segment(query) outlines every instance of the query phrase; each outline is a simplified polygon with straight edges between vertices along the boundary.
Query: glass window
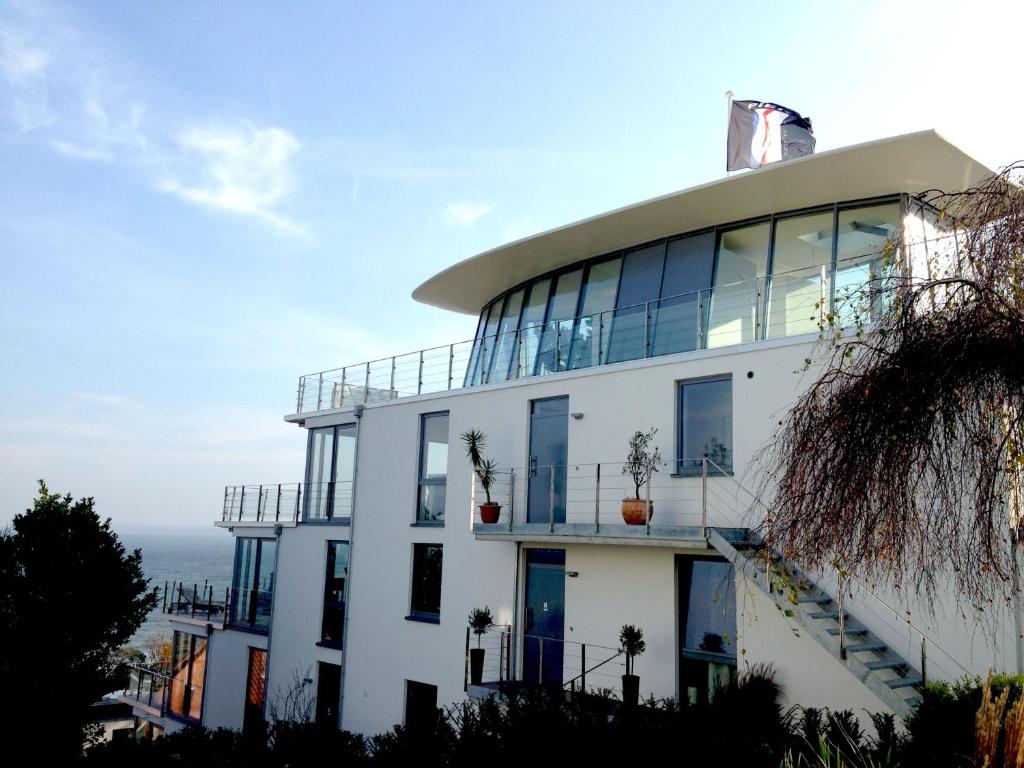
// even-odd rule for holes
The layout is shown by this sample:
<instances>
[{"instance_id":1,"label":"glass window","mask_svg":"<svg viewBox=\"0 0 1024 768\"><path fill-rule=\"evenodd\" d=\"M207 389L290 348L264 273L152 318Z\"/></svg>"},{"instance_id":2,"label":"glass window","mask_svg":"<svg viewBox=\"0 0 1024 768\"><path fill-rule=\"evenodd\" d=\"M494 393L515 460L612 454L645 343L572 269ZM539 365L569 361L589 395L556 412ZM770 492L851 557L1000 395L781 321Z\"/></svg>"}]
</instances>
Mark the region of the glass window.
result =
<instances>
[{"instance_id":1,"label":"glass window","mask_svg":"<svg viewBox=\"0 0 1024 768\"><path fill-rule=\"evenodd\" d=\"M263 632L269 630L273 594L276 540L263 538L237 538L233 575L231 599L229 609L229 623Z\"/></svg>"},{"instance_id":2,"label":"glass window","mask_svg":"<svg viewBox=\"0 0 1024 768\"><path fill-rule=\"evenodd\" d=\"M841 210L838 216L837 256L835 284L835 310L840 326L851 326L859 314L866 322L875 319L883 308L883 281L886 274L897 267L895 253L886 261L887 248L898 240L900 229L900 206L898 201L886 204Z\"/></svg>"},{"instance_id":3,"label":"glass window","mask_svg":"<svg viewBox=\"0 0 1024 768\"><path fill-rule=\"evenodd\" d=\"M438 622L440 613L442 566L442 544L414 544L410 618Z\"/></svg>"},{"instance_id":4,"label":"glass window","mask_svg":"<svg viewBox=\"0 0 1024 768\"><path fill-rule=\"evenodd\" d=\"M544 278L532 284L521 319L519 341L516 356L516 361L510 374L514 378L533 375L542 334L551 285L551 278Z\"/></svg>"},{"instance_id":5,"label":"glass window","mask_svg":"<svg viewBox=\"0 0 1024 768\"><path fill-rule=\"evenodd\" d=\"M517 335L525 289L520 289L509 295L502 318L499 325L490 371L486 381L503 381L507 380Z\"/></svg>"},{"instance_id":6,"label":"glass window","mask_svg":"<svg viewBox=\"0 0 1024 768\"><path fill-rule=\"evenodd\" d=\"M680 383L678 408L679 418L677 474L699 474L702 470L702 460L708 457L714 464L709 465L709 474L718 472L715 466L725 471L731 471L733 458L732 419L732 398L731 377Z\"/></svg>"},{"instance_id":7,"label":"glass window","mask_svg":"<svg viewBox=\"0 0 1024 768\"><path fill-rule=\"evenodd\" d=\"M336 437L334 483L327 515L330 519L351 518L353 499L352 495L355 465L356 423L340 425L336 428Z\"/></svg>"},{"instance_id":8,"label":"glass window","mask_svg":"<svg viewBox=\"0 0 1024 768\"><path fill-rule=\"evenodd\" d=\"M604 331L606 326L610 328L612 311L615 305L622 258L614 258L591 265L588 271L587 280L583 287L581 315L575 325L568 367L573 369L598 365L607 357L607 346L610 338Z\"/></svg>"},{"instance_id":9,"label":"glass window","mask_svg":"<svg viewBox=\"0 0 1024 768\"><path fill-rule=\"evenodd\" d=\"M671 240L667 244L665 268L660 300L652 311L650 322L652 355L661 355L693 350L706 346L706 328L711 296L712 272L714 261L715 233L711 231Z\"/></svg>"},{"instance_id":10,"label":"glass window","mask_svg":"<svg viewBox=\"0 0 1024 768\"><path fill-rule=\"evenodd\" d=\"M323 662L318 662L316 700L315 723L322 728L336 729L340 727L339 719L341 694L341 669L340 665Z\"/></svg>"},{"instance_id":11,"label":"glass window","mask_svg":"<svg viewBox=\"0 0 1024 768\"><path fill-rule=\"evenodd\" d=\"M201 721L202 711L203 688L205 681L205 673L207 646L206 638L175 630L173 638L169 707L171 713L185 719Z\"/></svg>"},{"instance_id":12,"label":"glass window","mask_svg":"<svg viewBox=\"0 0 1024 768\"><path fill-rule=\"evenodd\" d=\"M749 342L758 338L758 327L760 319L760 297L766 275L770 228L770 223L766 222L719 233L715 275L706 346L710 348Z\"/></svg>"},{"instance_id":13,"label":"glass window","mask_svg":"<svg viewBox=\"0 0 1024 768\"><path fill-rule=\"evenodd\" d=\"M482 383L485 379L485 373L488 369L498 323L503 307L503 299L498 299L485 309L482 316L478 339L474 344L469 365L467 369L467 385L476 385Z\"/></svg>"},{"instance_id":14,"label":"glass window","mask_svg":"<svg viewBox=\"0 0 1024 768\"><path fill-rule=\"evenodd\" d=\"M542 374L565 370L567 362L582 275L582 268L558 276L555 291L549 302L548 319L543 331L540 347L536 363L535 374Z\"/></svg>"},{"instance_id":15,"label":"glass window","mask_svg":"<svg viewBox=\"0 0 1024 768\"><path fill-rule=\"evenodd\" d=\"M646 352L644 335L646 326L644 314L648 302L657 302L659 295L665 258L665 243L661 243L631 251L623 258L622 273L614 315L611 324L606 362L615 362L643 358Z\"/></svg>"},{"instance_id":16,"label":"glass window","mask_svg":"<svg viewBox=\"0 0 1024 768\"><path fill-rule=\"evenodd\" d=\"M243 733L249 735L255 735L261 732L264 725L264 709L266 685L266 672L267 650L250 647L246 691L246 699L243 723Z\"/></svg>"},{"instance_id":17,"label":"glass window","mask_svg":"<svg viewBox=\"0 0 1024 768\"><path fill-rule=\"evenodd\" d=\"M327 546L327 559L324 592L324 602L322 622L321 643L338 648L342 647L345 610L345 586L347 577L349 557L349 543L345 541L328 541Z\"/></svg>"},{"instance_id":18,"label":"glass window","mask_svg":"<svg viewBox=\"0 0 1024 768\"><path fill-rule=\"evenodd\" d=\"M735 672L736 660L736 606L734 573L733 566L725 560L679 557L678 564L680 607L679 613L682 663L680 667L681 679L680 688L691 704L704 703L723 682L727 682Z\"/></svg>"},{"instance_id":19,"label":"glass window","mask_svg":"<svg viewBox=\"0 0 1024 768\"><path fill-rule=\"evenodd\" d=\"M416 519L420 522L444 522L448 452L448 412L422 415L419 461L419 487Z\"/></svg>"},{"instance_id":20,"label":"glass window","mask_svg":"<svg viewBox=\"0 0 1024 768\"><path fill-rule=\"evenodd\" d=\"M355 455L356 425L352 423L331 427L311 429L308 453L304 507L305 520L314 520L348 519L351 515Z\"/></svg>"},{"instance_id":21,"label":"glass window","mask_svg":"<svg viewBox=\"0 0 1024 768\"><path fill-rule=\"evenodd\" d=\"M829 211L776 220L767 319L767 336L774 338L818 331L821 318L828 310L831 293L831 271L834 213Z\"/></svg>"}]
</instances>

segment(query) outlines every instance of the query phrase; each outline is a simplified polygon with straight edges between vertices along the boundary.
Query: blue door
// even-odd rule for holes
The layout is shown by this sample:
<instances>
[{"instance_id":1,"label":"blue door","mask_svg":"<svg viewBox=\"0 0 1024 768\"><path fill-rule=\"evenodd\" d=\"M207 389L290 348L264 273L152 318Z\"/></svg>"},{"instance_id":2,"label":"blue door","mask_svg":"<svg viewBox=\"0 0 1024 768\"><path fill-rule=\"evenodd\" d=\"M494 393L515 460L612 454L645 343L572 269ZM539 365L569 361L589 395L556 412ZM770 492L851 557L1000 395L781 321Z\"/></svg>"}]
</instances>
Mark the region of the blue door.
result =
<instances>
[{"instance_id":1,"label":"blue door","mask_svg":"<svg viewBox=\"0 0 1024 768\"><path fill-rule=\"evenodd\" d=\"M524 634L523 682L562 685L563 677L564 602L565 596L565 551L556 549L528 549L526 553L525 626Z\"/></svg>"},{"instance_id":2,"label":"blue door","mask_svg":"<svg viewBox=\"0 0 1024 768\"><path fill-rule=\"evenodd\" d=\"M566 523L566 475L568 428L568 396L563 396L532 401L530 414L529 477L527 523Z\"/></svg>"}]
</instances>

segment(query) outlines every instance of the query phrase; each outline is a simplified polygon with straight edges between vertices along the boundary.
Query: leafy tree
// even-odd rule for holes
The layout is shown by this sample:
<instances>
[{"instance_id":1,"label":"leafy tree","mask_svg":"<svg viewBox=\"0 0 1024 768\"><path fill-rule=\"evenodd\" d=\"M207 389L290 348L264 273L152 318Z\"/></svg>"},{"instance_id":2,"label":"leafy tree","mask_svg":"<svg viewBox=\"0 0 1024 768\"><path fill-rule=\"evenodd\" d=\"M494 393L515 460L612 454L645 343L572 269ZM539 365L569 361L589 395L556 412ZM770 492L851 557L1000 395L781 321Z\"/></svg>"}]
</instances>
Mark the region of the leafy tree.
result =
<instances>
[{"instance_id":1,"label":"leafy tree","mask_svg":"<svg viewBox=\"0 0 1024 768\"><path fill-rule=\"evenodd\" d=\"M130 638L156 604L157 596L142 573L140 550L128 554L111 528L109 519L101 522L91 497L73 501L72 497L50 492L42 480L33 508L15 517L11 528L0 533L0 676L4 690L0 712L0 728L6 730L4 743L11 746L22 744L36 755L47 755L67 761L81 754L90 705L107 692L118 648Z\"/></svg>"},{"instance_id":2,"label":"leafy tree","mask_svg":"<svg viewBox=\"0 0 1024 768\"><path fill-rule=\"evenodd\" d=\"M827 317L816 361L822 372L788 414L766 456L765 493L774 498L761 533L785 556L810 569L833 565L917 594L931 602L948 579L969 603L981 607L1009 598L1020 586L1013 552L1022 532L1020 506L1024 468L1024 194L1020 185L1024 165L1016 165L966 191L926 193L919 212L926 238L893 236L876 256L866 284L839 296L839 306Z\"/></svg>"}]
</instances>

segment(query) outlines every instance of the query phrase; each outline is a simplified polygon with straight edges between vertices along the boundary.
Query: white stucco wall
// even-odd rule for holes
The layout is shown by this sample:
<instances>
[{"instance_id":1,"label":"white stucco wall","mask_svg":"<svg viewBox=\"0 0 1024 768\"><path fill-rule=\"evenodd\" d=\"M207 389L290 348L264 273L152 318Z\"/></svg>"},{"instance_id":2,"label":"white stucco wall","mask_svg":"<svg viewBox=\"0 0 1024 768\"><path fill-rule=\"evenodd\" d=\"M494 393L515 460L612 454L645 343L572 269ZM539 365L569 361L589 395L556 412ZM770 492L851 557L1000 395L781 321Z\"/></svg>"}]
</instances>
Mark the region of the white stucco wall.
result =
<instances>
[{"instance_id":1,"label":"white stucco wall","mask_svg":"<svg viewBox=\"0 0 1024 768\"><path fill-rule=\"evenodd\" d=\"M266 648L266 636L234 630L214 630L210 637L206 675L206 692L204 700L203 723L207 728L227 728L241 730L243 722L250 647Z\"/></svg>"}]
</instances>

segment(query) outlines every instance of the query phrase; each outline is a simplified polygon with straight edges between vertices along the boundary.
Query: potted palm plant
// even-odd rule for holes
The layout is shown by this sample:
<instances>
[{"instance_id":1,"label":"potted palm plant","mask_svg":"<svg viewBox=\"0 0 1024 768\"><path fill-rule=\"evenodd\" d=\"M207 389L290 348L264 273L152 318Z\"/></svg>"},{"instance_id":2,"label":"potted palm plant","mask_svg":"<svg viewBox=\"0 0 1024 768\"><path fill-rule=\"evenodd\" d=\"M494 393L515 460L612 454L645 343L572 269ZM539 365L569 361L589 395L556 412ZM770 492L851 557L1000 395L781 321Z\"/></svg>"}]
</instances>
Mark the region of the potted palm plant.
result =
<instances>
[{"instance_id":1,"label":"potted palm plant","mask_svg":"<svg viewBox=\"0 0 1024 768\"><path fill-rule=\"evenodd\" d=\"M648 432L636 431L629 441L629 452L621 470L623 474L630 475L635 487L635 497L622 500L622 513L624 521L630 525L646 525L653 516L653 504L648 498L641 498L641 489L645 484L649 486L652 473L657 472L662 460L658 446L650 447L658 429L652 427Z\"/></svg>"},{"instance_id":2,"label":"potted palm plant","mask_svg":"<svg viewBox=\"0 0 1024 768\"><path fill-rule=\"evenodd\" d=\"M471 630L477 637L477 648L470 649L470 683L478 686L482 680L483 666L485 650L481 648L482 635L493 625L493 617L489 607L485 607L472 609L468 616L468 623Z\"/></svg>"},{"instance_id":3,"label":"potted palm plant","mask_svg":"<svg viewBox=\"0 0 1024 768\"><path fill-rule=\"evenodd\" d=\"M479 506L481 522L487 524L494 524L499 521L501 506L492 501L490 492L497 475L497 465L495 461L484 456L483 450L486 446L486 439L483 433L474 429L461 434L461 439L465 443L467 455L474 467L474 472L485 492L486 502Z\"/></svg>"},{"instance_id":4,"label":"potted palm plant","mask_svg":"<svg viewBox=\"0 0 1024 768\"><path fill-rule=\"evenodd\" d=\"M622 677L622 701L625 706L632 707L637 706L639 695L639 677L634 674L634 667L635 657L643 653L646 648L642 630L638 627L631 625L623 625L619 636L620 648L626 657L626 672Z\"/></svg>"}]
</instances>

